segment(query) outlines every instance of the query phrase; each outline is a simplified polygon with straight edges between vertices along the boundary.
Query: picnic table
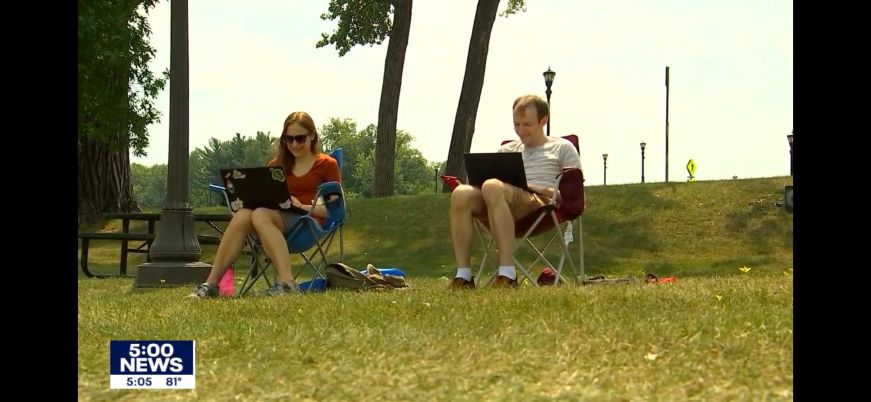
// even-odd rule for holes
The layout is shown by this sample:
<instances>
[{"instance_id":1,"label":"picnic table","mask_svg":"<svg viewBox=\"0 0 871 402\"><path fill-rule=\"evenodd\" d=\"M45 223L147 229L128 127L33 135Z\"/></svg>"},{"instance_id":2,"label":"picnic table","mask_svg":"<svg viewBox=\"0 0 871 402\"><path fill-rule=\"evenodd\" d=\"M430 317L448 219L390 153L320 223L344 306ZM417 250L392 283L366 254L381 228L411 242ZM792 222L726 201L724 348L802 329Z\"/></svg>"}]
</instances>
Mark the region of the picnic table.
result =
<instances>
[{"instance_id":1,"label":"picnic table","mask_svg":"<svg viewBox=\"0 0 871 402\"><path fill-rule=\"evenodd\" d=\"M116 275L94 274L88 269L88 257L90 240L115 240L120 241L120 255L119 276L127 276L127 269L128 253L143 253L147 255L154 240L156 222L160 221L161 213L107 213L102 216L107 219L120 219L122 223L121 232L78 232L78 238L82 240L81 249L81 268L86 277L107 277ZM217 235L210 235L198 234L197 237L200 244L207 244L216 245L220 243L220 237L224 231L215 223L231 221L232 213L194 213L194 221L206 223L217 232ZM147 232L130 232L130 222L147 222ZM135 247L130 247L130 242L135 242ZM146 257L149 262L151 257Z\"/></svg>"}]
</instances>

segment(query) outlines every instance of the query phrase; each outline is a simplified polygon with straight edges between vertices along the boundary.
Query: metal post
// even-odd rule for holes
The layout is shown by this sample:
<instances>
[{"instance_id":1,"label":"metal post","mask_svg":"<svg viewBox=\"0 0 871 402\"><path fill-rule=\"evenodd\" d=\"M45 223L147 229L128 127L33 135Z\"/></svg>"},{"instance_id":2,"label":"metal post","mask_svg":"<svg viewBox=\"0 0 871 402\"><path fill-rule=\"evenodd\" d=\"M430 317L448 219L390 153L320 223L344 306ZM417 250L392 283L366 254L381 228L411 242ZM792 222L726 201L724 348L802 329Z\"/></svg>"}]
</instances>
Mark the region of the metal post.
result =
<instances>
[{"instance_id":1,"label":"metal post","mask_svg":"<svg viewBox=\"0 0 871 402\"><path fill-rule=\"evenodd\" d=\"M209 274L211 265L197 261L201 255L201 250L196 233L192 208L188 201L189 131L189 62L188 39L188 0L174 0L171 4L170 95L168 172L166 201L161 213L160 224L149 252L150 262L139 265L134 287L159 287L203 282Z\"/></svg>"},{"instance_id":2,"label":"metal post","mask_svg":"<svg viewBox=\"0 0 871 402\"><path fill-rule=\"evenodd\" d=\"M603 154L603 169L604 167L603 176L603 185L607 185L607 160L608 154Z\"/></svg>"},{"instance_id":3,"label":"metal post","mask_svg":"<svg viewBox=\"0 0 871 402\"><path fill-rule=\"evenodd\" d=\"M547 125L547 136L550 136L550 125L551 117L552 113L550 113L550 101L552 90L551 92L551 87L555 76L555 72L551 71L550 66L543 74L545 80L546 88L546 94L548 107L549 111Z\"/></svg>"},{"instance_id":4,"label":"metal post","mask_svg":"<svg viewBox=\"0 0 871 402\"><path fill-rule=\"evenodd\" d=\"M666 66L665 75L666 97L666 115L665 138L665 182L669 181L668 175L669 159L668 155L669 149L669 88L669 68L670 67Z\"/></svg>"},{"instance_id":5,"label":"metal post","mask_svg":"<svg viewBox=\"0 0 871 402\"><path fill-rule=\"evenodd\" d=\"M641 183L645 183L644 167L645 153L645 149L646 145L645 141L640 143L641 151Z\"/></svg>"},{"instance_id":6,"label":"metal post","mask_svg":"<svg viewBox=\"0 0 871 402\"><path fill-rule=\"evenodd\" d=\"M793 149L794 133L794 129L789 136L788 134L787 137L790 149L790 176L793 176Z\"/></svg>"},{"instance_id":7,"label":"metal post","mask_svg":"<svg viewBox=\"0 0 871 402\"><path fill-rule=\"evenodd\" d=\"M551 89L549 87L546 91L548 105L548 109L550 109L550 107ZM549 138L550 134L550 129L551 117L549 114L547 124L547 133L546 133Z\"/></svg>"}]
</instances>

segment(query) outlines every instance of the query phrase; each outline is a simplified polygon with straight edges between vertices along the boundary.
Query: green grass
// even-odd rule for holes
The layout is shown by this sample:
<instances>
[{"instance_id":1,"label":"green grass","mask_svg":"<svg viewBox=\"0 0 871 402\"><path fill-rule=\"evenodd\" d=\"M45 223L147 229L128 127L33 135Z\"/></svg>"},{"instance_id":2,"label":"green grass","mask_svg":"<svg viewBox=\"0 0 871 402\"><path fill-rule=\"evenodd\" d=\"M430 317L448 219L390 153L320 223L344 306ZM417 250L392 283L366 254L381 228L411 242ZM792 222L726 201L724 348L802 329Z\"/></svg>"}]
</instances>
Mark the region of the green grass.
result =
<instances>
[{"instance_id":1,"label":"green grass","mask_svg":"<svg viewBox=\"0 0 871 402\"><path fill-rule=\"evenodd\" d=\"M792 214L774 204L783 199L783 187L792 182L789 177L768 178L686 183L658 183L587 187L587 205L583 218L586 274L591 275L622 276L639 276L646 272L683 277L734 273L735 268L744 265L769 273L777 273L792 266ZM436 277L453 274L455 268L447 215L450 194L429 194L414 196L401 196L379 199L356 199L348 202L348 218L345 234L345 260L349 265L363 269L368 262L381 267L398 267L415 276ZM91 260L96 272L117 271L119 242L92 242ZM145 261L144 255L130 255L129 272L134 274L136 265ZM216 246L203 246L202 261L211 262ZM90 230L118 230L121 221L115 220ZM215 234L207 225L197 223L199 234ZM472 264L477 267L480 248L476 243ZM130 230L146 231L146 225L141 222ZM549 237L544 234L536 238L539 246ZM197 210L204 212L223 212L218 208Z\"/></svg>"},{"instance_id":2,"label":"green grass","mask_svg":"<svg viewBox=\"0 0 871 402\"><path fill-rule=\"evenodd\" d=\"M346 261L356 268L371 262L382 267L400 267L408 273L412 289L381 293L332 292L277 299L254 297L201 301L182 300L192 288L132 289L132 279L79 279L79 400L470 400L792 400L793 377L792 215L775 206L790 178L588 187L588 208L584 215L587 274L639 277L644 272L677 276L676 284L634 284L445 292L446 277L454 272L447 218L447 194L352 200L346 234ZM175 391L108 390L108 341L114 339L193 339L197 341L197 389ZM101 246L101 263L116 264L117 242ZM203 261L210 261L214 247L204 247ZM746 274L737 269L743 266L752 267Z\"/></svg>"}]
</instances>

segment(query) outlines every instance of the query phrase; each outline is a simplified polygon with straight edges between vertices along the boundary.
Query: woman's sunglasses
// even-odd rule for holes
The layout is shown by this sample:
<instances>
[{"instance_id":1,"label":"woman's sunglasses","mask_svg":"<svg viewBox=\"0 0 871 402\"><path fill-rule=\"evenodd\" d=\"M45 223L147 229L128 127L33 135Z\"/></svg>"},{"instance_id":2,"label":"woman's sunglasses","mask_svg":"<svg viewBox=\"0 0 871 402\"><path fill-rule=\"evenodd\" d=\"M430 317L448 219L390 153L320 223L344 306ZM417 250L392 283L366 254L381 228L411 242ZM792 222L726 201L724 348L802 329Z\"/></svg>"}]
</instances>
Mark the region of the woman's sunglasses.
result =
<instances>
[{"instance_id":1,"label":"woman's sunglasses","mask_svg":"<svg viewBox=\"0 0 871 402\"><path fill-rule=\"evenodd\" d=\"M305 134L301 135L294 136L290 135L284 135L281 137L283 142L294 142L299 143L301 144L305 142L307 138L310 134Z\"/></svg>"}]
</instances>

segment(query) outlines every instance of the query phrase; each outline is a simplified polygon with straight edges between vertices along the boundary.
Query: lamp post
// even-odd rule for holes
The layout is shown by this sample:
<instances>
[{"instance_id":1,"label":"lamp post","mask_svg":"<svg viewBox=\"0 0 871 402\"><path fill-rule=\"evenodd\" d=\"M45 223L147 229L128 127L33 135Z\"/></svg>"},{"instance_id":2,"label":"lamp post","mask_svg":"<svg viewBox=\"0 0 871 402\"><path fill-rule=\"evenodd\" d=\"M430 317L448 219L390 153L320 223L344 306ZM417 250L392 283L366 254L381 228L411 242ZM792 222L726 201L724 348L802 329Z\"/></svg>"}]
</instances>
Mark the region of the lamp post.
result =
<instances>
[{"instance_id":1,"label":"lamp post","mask_svg":"<svg viewBox=\"0 0 871 402\"><path fill-rule=\"evenodd\" d=\"M668 169L668 162L669 140L669 116L668 112L669 108L669 66L666 66L665 73L666 99L666 112L665 121L666 121L665 132L665 182L669 182Z\"/></svg>"},{"instance_id":2,"label":"lamp post","mask_svg":"<svg viewBox=\"0 0 871 402\"><path fill-rule=\"evenodd\" d=\"M550 109L550 99L552 91L551 92L551 87L556 73L549 68L548 66L548 70L543 73L544 78L546 86L546 94L548 106L548 109ZM550 123L551 117L549 112L548 120L547 125L547 136L551 135L550 134Z\"/></svg>"},{"instance_id":3,"label":"lamp post","mask_svg":"<svg viewBox=\"0 0 871 402\"><path fill-rule=\"evenodd\" d=\"M603 185L606 185L607 183L607 160L608 154L602 154L603 160L603 169L604 167L603 176Z\"/></svg>"},{"instance_id":4,"label":"lamp post","mask_svg":"<svg viewBox=\"0 0 871 402\"><path fill-rule=\"evenodd\" d=\"M794 130L792 130L790 135L787 135L787 137L790 149L790 176L794 175L793 174L793 148L794 134Z\"/></svg>"},{"instance_id":5,"label":"lamp post","mask_svg":"<svg viewBox=\"0 0 871 402\"><path fill-rule=\"evenodd\" d=\"M640 144L641 152L641 183L645 183L644 172L644 167L645 151L646 143L642 141Z\"/></svg>"},{"instance_id":6,"label":"lamp post","mask_svg":"<svg viewBox=\"0 0 871 402\"><path fill-rule=\"evenodd\" d=\"M149 261L138 266L134 287L157 287L193 284L205 282L212 265L198 261L202 253L194 225L194 216L188 196L189 138L189 85L188 0L178 0L171 3L170 40L170 67L172 84L170 88L168 175L166 198L164 207L161 211L160 225L148 253Z\"/></svg>"}]
</instances>

